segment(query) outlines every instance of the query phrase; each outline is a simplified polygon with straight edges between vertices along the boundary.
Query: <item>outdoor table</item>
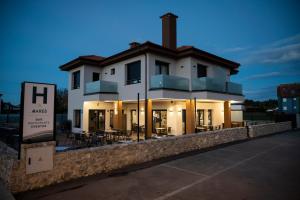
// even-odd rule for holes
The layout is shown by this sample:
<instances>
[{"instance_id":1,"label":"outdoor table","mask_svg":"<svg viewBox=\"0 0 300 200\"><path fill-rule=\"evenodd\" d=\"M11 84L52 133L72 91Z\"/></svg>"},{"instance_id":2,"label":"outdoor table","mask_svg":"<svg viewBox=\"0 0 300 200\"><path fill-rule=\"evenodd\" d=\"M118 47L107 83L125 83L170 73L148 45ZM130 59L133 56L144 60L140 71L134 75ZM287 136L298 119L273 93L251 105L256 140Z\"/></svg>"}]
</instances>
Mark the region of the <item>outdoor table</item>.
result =
<instances>
[{"instance_id":1,"label":"outdoor table","mask_svg":"<svg viewBox=\"0 0 300 200\"><path fill-rule=\"evenodd\" d=\"M205 131L208 129L204 127L196 127L198 133L198 129L200 132Z\"/></svg>"},{"instance_id":2,"label":"outdoor table","mask_svg":"<svg viewBox=\"0 0 300 200\"><path fill-rule=\"evenodd\" d=\"M119 131L111 129L106 129L108 130L104 130L105 134L107 135L109 139L113 138L113 140L115 135L116 137L116 135Z\"/></svg>"},{"instance_id":3,"label":"outdoor table","mask_svg":"<svg viewBox=\"0 0 300 200\"><path fill-rule=\"evenodd\" d=\"M156 128L157 135L158 134L163 134L161 133L166 131L166 128L160 127L158 128Z\"/></svg>"}]
</instances>

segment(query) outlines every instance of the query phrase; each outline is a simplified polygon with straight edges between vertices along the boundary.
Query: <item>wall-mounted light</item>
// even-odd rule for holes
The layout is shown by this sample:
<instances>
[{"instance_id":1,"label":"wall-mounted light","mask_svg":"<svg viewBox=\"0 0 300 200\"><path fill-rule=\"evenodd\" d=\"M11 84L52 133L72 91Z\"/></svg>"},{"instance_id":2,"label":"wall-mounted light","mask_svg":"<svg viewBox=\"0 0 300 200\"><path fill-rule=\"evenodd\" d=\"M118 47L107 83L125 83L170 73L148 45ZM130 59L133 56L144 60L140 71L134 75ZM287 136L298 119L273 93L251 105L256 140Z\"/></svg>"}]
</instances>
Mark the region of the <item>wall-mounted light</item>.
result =
<instances>
[{"instance_id":1,"label":"wall-mounted light","mask_svg":"<svg viewBox=\"0 0 300 200\"><path fill-rule=\"evenodd\" d=\"M173 107L169 108L169 112L173 112L173 108L171 108Z\"/></svg>"}]
</instances>

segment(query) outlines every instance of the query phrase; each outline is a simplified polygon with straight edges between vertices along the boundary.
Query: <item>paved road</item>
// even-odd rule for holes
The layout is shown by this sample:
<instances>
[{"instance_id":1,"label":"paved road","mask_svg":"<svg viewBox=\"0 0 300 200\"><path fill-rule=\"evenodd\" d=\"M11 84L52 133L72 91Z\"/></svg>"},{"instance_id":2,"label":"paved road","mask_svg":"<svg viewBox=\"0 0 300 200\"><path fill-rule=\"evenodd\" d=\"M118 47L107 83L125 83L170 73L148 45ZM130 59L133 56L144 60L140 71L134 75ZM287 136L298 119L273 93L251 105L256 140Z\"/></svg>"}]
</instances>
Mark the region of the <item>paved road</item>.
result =
<instances>
[{"instance_id":1,"label":"paved road","mask_svg":"<svg viewBox=\"0 0 300 200\"><path fill-rule=\"evenodd\" d=\"M151 167L114 176L105 178L97 176L49 187L42 190L26 193L16 197L19 199L41 199L45 200L62 199L82 200L83 199L103 199L107 200L114 199L135 199L139 200L146 199L164 200L165 199L187 199L191 200L196 199L209 199L213 200L218 199L264 199L284 199L282 200L300 199L300 131L292 131L294 132L285 133L257 139L220 148L171 161L162 163Z\"/></svg>"}]
</instances>

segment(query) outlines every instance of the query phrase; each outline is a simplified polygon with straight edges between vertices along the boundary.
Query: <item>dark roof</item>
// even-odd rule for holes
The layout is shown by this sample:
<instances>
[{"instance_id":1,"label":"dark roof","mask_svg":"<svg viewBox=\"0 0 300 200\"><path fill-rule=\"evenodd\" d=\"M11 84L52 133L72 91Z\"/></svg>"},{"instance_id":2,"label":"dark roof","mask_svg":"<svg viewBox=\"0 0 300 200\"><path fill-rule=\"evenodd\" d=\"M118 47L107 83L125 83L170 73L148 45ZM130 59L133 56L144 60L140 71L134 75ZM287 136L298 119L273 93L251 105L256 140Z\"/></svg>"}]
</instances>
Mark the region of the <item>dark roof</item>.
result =
<instances>
[{"instance_id":1,"label":"dark roof","mask_svg":"<svg viewBox=\"0 0 300 200\"><path fill-rule=\"evenodd\" d=\"M60 69L66 71L70 70L82 64L88 64L95 65L101 67L113 64L117 62L143 54L148 52L169 57L174 59L178 59L191 56L192 57L199 58L206 61L211 63L215 63L228 68L231 69L231 74L234 74L238 72L237 70L240 64L223 58L207 52L196 48L192 46L183 46L179 47L175 50L170 49L154 43L148 41L141 44L106 58L99 56L81 56L61 66L60 65Z\"/></svg>"},{"instance_id":2,"label":"dark roof","mask_svg":"<svg viewBox=\"0 0 300 200\"><path fill-rule=\"evenodd\" d=\"M277 95L284 98L287 98L300 97L300 83L295 83L291 84L282 84L277 87Z\"/></svg>"},{"instance_id":3,"label":"dark roof","mask_svg":"<svg viewBox=\"0 0 300 200\"><path fill-rule=\"evenodd\" d=\"M80 56L77 58L67 63L62 65L59 67L61 70L68 71L73 69L81 65L87 64L92 65L99 65L99 62L104 59L104 57L93 55L87 55L85 56Z\"/></svg>"}]
</instances>

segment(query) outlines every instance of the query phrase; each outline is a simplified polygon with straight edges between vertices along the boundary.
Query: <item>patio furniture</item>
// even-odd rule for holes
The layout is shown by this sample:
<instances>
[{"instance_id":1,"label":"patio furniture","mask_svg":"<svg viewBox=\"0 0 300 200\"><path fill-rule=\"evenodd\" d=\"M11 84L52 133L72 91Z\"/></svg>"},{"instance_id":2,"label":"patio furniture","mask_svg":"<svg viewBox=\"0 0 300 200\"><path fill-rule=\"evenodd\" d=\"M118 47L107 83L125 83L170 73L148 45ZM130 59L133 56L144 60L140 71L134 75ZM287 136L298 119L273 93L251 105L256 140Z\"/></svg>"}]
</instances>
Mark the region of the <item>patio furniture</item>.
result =
<instances>
[{"instance_id":1,"label":"patio furniture","mask_svg":"<svg viewBox=\"0 0 300 200\"><path fill-rule=\"evenodd\" d=\"M165 135L167 130L166 128L162 127L157 127L159 128L155 128L157 134L160 135Z\"/></svg>"}]
</instances>

